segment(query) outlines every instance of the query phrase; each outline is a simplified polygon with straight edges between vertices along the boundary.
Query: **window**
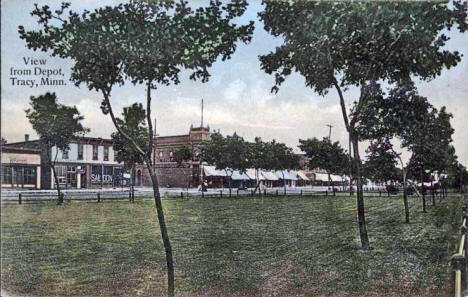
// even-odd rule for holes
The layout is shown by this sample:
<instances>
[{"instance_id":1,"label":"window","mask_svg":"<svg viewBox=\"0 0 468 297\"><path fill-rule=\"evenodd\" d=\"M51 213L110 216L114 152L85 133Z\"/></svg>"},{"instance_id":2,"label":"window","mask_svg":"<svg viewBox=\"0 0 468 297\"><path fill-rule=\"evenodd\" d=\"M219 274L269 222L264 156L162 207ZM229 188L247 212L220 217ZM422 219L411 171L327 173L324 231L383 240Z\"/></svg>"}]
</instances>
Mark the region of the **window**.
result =
<instances>
[{"instance_id":1,"label":"window","mask_svg":"<svg viewBox=\"0 0 468 297\"><path fill-rule=\"evenodd\" d=\"M7 184L11 184L12 182L12 168L8 166L2 166L2 183Z\"/></svg>"},{"instance_id":2,"label":"window","mask_svg":"<svg viewBox=\"0 0 468 297\"><path fill-rule=\"evenodd\" d=\"M32 167L25 167L24 170L24 183L27 184L36 184L36 168Z\"/></svg>"},{"instance_id":3,"label":"window","mask_svg":"<svg viewBox=\"0 0 468 297\"><path fill-rule=\"evenodd\" d=\"M55 166L55 170L57 175L57 177L66 177L67 167L68 166Z\"/></svg>"},{"instance_id":4,"label":"window","mask_svg":"<svg viewBox=\"0 0 468 297\"><path fill-rule=\"evenodd\" d=\"M174 160L173 156L173 152L172 151L169 153L170 161L172 162Z\"/></svg>"},{"instance_id":5,"label":"window","mask_svg":"<svg viewBox=\"0 0 468 297\"><path fill-rule=\"evenodd\" d=\"M77 159L79 160L83 160L83 144L78 144L78 155Z\"/></svg>"},{"instance_id":6,"label":"window","mask_svg":"<svg viewBox=\"0 0 468 297\"><path fill-rule=\"evenodd\" d=\"M160 162L163 162L163 152L161 151L160 150L159 155Z\"/></svg>"},{"instance_id":7,"label":"window","mask_svg":"<svg viewBox=\"0 0 468 297\"><path fill-rule=\"evenodd\" d=\"M108 161L109 159L109 148L110 147L106 146L104 148L104 161Z\"/></svg>"},{"instance_id":8,"label":"window","mask_svg":"<svg viewBox=\"0 0 468 297\"><path fill-rule=\"evenodd\" d=\"M69 158L68 154L68 150L66 149L67 150L63 150L62 153L62 158L64 159L68 159Z\"/></svg>"},{"instance_id":9,"label":"window","mask_svg":"<svg viewBox=\"0 0 468 297\"><path fill-rule=\"evenodd\" d=\"M98 145L93 145L93 160L98 160Z\"/></svg>"}]
</instances>

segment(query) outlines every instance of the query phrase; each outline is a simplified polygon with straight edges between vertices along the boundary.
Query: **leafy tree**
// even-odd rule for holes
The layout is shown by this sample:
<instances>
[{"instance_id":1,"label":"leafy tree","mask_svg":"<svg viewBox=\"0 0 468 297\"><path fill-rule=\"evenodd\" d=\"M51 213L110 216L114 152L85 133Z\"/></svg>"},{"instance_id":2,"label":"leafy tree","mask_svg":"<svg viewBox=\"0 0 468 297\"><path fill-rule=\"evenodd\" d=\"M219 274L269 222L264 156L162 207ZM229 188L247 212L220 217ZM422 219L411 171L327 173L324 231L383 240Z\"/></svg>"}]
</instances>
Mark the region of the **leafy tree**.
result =
<instances>
[{"instance_id":1,"label":"leafy tree","mask_svg":"<svg viewBox=\"0 0 468 297\"><path fill-rule=\"evenodd\" d=\"M101 108L104 114L109 114L117 130L141 155L150 175L161 234L166 254L168 273L168 296L174 296L174 271L171 246L164 216L158 184L151 156L153 152L153 130L151 118L151 93L160 85L179 84L179 72L185 68L192 72L189 78L206 82L210 76L208 69L220 56L222 60L229 59L235 50L237 41L249 42L253 31L253 21L247 25L239 26L233 23L233 19L242 15L247 7L247 1L237 0L224 5L218 1L212 1L205 7L200 7L195 10L188 6L187 1L132 1L114 6L107 6L90 11L86 10L81 13L68 11L70 3L63 3L59 9L52 11L49 6L35 7L31 14L38 19L38 24L42 29L35 31L27 31L23 26L19 27L20 38L24 39L28 48L35 50L48 51L54 56L70 60L73 64L70 78L76 85L85 84L89 89L99 92L102 96ZM120 129L112 108L111 100L113 89L129 81L135 85L140 85L146 89L146 120L148 127L148 144L146 148L139 145L136 140Z\"/></svg>"},{"instance_id":2,"label":"leafy tree","mask_svg":"<svg viewBox=\"0 0 468 297\"><path fill-rule=\"evenodd\" d=\"M368 153L366 161L363 166L363 175L373 181L379 183L385 183L385 184L389 181L394 180L392 181L398 180L398 170L396 166L398 163L398 156L394 150L388 138L384 139L380 139L376 141L372 142L366 151Z\"/></svg>"},{"instance_id":3,"label":"leafy tree","mask_svg":"<svg viewBox=\"0 0 468 297\"><path fill-rule=\"evenodd\" d=\"M313 168L320 168L326 170L328 174L329 182L331 184L331 179L330 174L345 175L346 171L349 167L349 156L337 141L333 143L327 138L320 140L314 137L315 138L304 140L300 139L299 142L300 143L299 147L306 155L309 159L309 166Z\"/></svg>"},{"instance_id":4,"label":"leafy tree","mask_svg":"<svg viewBox=\"0 0 468 297\"><path fill-rule=\"evenodd\" d=\"M126 168L131 169L132 185L134 184L135 172L135 165L144 163L144 157L138 152L134 146L128 145L128 140L121 134L124 133L131 137L141 147L146 149L148 142L148 129L146 125L146 113L141 103L134 103L133 105L124 108L122 113L123 119L115 118L121 132L118 131L111 134L111 138L113 139L113 147L116 154L115 158L119 162L123 162Z\"/></svg>"},{"instance_id":5,"label":"leafy tree","mask_svg":"<svg viewBox=\"0 0 468 297\"><path fill-rule=\"evenodd\" d=\"M90 130L82 126L81 122L84 118L79 112L75 106L72 107L60 104L57 101L56 94L47 92L43 95L35 96L30 96L30 108L25 110L26 116L29 120L32 126L39 136L41 150L44 152L45 162L52 169L57 190L58 200L58 204L62 204L63 200L60 189L60 185L56 171L55 166L59 150L63 152L68 152L70 143L74 136L86 133ZM55 155L52 157L52 150L55 146Z\"/></svg>"},{"instance_id":6,"label":"leafy tree","mask_svg":"<svg viewBox=\"0 0 468 297\"><path fill-rule=\"evenodd\" d=\"M254 168L255 170L256 186L253 193L256 193L259 188L260 184L260 169L264 169L269 167L269 161L271 161L271 158L268 158L268 149L265 142L259 137L255 137L254 142L248 143L248 148L249 154L248 158L249 162L249 167Z\"/></svg>"},{"instance_id":7,"label":"leafy tree","mask_svg":"<svg viewBox=\"0 0 468 297\"><path fill-rule=\"evenodd\" d=\"M284 170L296 169L299 168L299 156L295 154L292 149L288 147L283 143L279 143L274 140L266 143L266 149L268 156L269 156L264 169L271 170L280 171L282 172L284 192L286 193L286 184L284 176Z\"/></svg>"},{"instance_id":8,"label":"leafy tree","mask_svg":"<svg viewBox=\"0 0 468 297\"><path fill-rule=\"evenodd\" d=\"M208 164L215 165L217 169L224 170L228 176L229 190L231 195L231 184L232 176L235 169L241 172L245 172L249 164L248 161L249 153L248 146L244 139L235 133L231 136L224 137L218 132L211 134L211 140L204 143L204 144L201 148L201 160L207 162Z\"/></svg>"},{"instance_id":9,"label":"leafy tree","mask_svg":"<svg viewBox=\"0 0 468 297\"><path fill-rule=\"evenodd\" d=\"M174 161L177 162L178 165L181 166L183 162L188 161L191 159L192 159L192 153L188 146L183 146L179 148L177 148L174 152Z\"/></svg>"},{"instance_id":10,"label":"leafy tree","mask_svg":"<svg viewBox=\"0 0 468 297\"><path fill-rule=\"evenodd\" d=\"M285 41L275 51L260 57L261 67L266 73L275 75L275 85L271 90L277 92L280 86L293 71L299 72L305 79L307 85L320 95L324 95L331 89L335 89L338 94L344 122L351 142L356 170L358 220L362 247L369 247L362 190L361 172L361 161L358 148L359 138L355 130L356 122L365 103L362 90L371 82L382 80L392 84L408 83L414 76L424 80L430 80L440 75L442 69L456 66L461 58L460 52L447 50L444 46L449 39L443 32L456 26L459 31L464 32L468 27L466 20L468 3L459 1L447 2L407 2L339 1L335 2L299 0L295 1L263 1L265 8L259 15L266 31L275 37L281 37ZM344 91L351 86L358 86L361 90L354 112L348 116L346 108Z\"/></svg>"}]
</instances>

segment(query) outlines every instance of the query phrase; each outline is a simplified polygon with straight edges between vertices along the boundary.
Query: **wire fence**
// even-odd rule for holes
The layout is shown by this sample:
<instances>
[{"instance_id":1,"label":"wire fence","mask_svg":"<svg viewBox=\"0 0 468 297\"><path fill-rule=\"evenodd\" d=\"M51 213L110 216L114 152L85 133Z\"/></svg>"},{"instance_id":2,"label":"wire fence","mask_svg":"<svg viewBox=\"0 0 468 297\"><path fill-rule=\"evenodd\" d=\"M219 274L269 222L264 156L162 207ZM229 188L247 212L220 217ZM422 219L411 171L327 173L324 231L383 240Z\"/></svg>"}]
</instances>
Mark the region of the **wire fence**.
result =
<instances>
[{"instance_id":1,"label":"wire fence","mask_svg":"<svg viewBox=\"0 0 468 297\"><path fill-rule=\"evenodd\" d=\"M464 205L462 208L462 223L460 227L460 233L459 237L457 241L457 253L452 256L451 261L451 296L460 297L464 294L466 294L467 286L467 268L468 240L468 229L467 225L468 215L468 205L467 196L465 195Z\"/></svg>"},{"instance_id":2,"label":"wire fence","mask_svg":"<svg viewBox=\"0 0 468 297\"><path fill-rule=\"evenodd\" d=\"M203 191L195 189L171 189L163 188L159 190L163 198L193 198L197 197L206 198L233 198L240 197L285 196L352 196L356 195L356 189L351 189L319 187L278 187L274 188L248 188L246 189L230 188L216 189L210 188ZM119 200L127 200L134 203L135 197L142 199L152 198L153 194L152 189L127 189L114 190L110 189L82 190L74 190L62 191L63 201L92 201L99 202ZM49 201L58 200L58 196L57 191L46 190L48 191L6 191L2 192L2 203L36 203L44 201ZM363 192L364 196L393 197L403 195L403 189L367 188ZM440 190L438 191L429 191L425 193L418 193L412 192L407 194L410 196L416 195L422 197L424 200L432 198L434 204L437 197L441 199L456 190Z\"/></svg>"}]
</instances>

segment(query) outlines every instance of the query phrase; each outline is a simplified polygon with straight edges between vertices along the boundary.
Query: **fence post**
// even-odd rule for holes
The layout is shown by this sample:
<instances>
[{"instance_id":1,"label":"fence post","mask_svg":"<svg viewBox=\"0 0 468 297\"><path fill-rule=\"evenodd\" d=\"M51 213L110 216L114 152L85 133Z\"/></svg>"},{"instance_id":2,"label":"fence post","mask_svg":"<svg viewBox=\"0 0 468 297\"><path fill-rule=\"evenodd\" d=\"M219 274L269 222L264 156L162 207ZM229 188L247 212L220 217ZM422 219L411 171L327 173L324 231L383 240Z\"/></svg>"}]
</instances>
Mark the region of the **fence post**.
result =
<instances>
[{"instance_id":1,"label":"fence post","mask_svg":"<svg viewBox=\"0 0 468 297\"><path fill-rule=\"evenodd\" d=\"M381 190L379 188L379 197L381 197Z\"/></svg>"},{"instance_id":2,"label":"fence post","mask_svg":"<svg viewBox=\"0 0 468 297\"><path fill-rule=\"evenodd\" d=\"M19 193L19 198L18 203L21 204L22 204L22 195L23 194Z\"/></svg>"},{"instance_id":3,"label":"fence post","mask_svg":"<svg viewBox=\"0 0 468 297\"><path fill-rule=\"evenodd\" d=\"M239 189L237 189L237 198L239 195Z\"/></svg>"},{"instance_id":4,"label":"fence post","mask_svg":"<svg viewBox=\"0 0 468 297\"><path fill-rule=\"evenodd\" d=\"M220 196L222 199L223 195L222 190L220 190Z\"/></svg>"},{"instance_id":5,"label":"fence post","mask_svg":"<svg viewBox=\"0 0 468 297\"><path fill-rule=\"evenodd\" d=\"M97 201L99 204L100 200L100 194L98 191L97 196Z\"/></svg>"},{"instance_id":6,"label":"fence post","mask_svg":"<svg viewBox=\"0 0 468 297\"><path fill-rule=\"evenodd\" d=\"M325 191L326 196L328 196L328 190Z\"/></svg>"},{"instance_id":7,"label":"fence post","mask_svg":"<svg viewBox=\"0 0 468 297\"><path fill-rule=\"evenodd\" d=\"M132 194L130 189L129 194L129 202L132 202Z\"/></svg>"},{"instance_id":8,"label":"fence post","mask_svg":"<svg viewBox=\"0 0 468 297\"><path fill-rule=\"evenodd\" d=\"M333 192L333 196L336 196L336 189L334 187Z\"/></svg>"},{"instance_id":9,"label":"fence post","mask_svg":"<svg viewBox=\"0 0 468 297\"><path fill-rule=\"evenodd\" d=\"M251 196L253 196L254 192L255 191L251 190Z\"/></svg>"},{"instance_id":10,"label":"fence post","mask_svg":"<svg viewBox=\"0 0 468 297\"><path fill-rule=\"evenodd\" d=\"M280 195L279 194L277 189L276 192L276 196Z\"/></svg>"},{"instance_id":11,"label":"fence post","mask_svg":"<svg viewBox=\"0 0 468 297\"><path fill-rule=\"evenodd\" d=\"M61 193L61 198L62 202L66 201L64 199L64 193Z\"/></svg>"},{"instance_id":12,"label":"fence post","mask_svg":"<svg viewBox=\"0 0 468 297\"><path fill-rule=\"evenodd\" d=\"M180 193L181 197L182 199L183 197L183 192Z\"/></svg>"},{"instance_id":13,"label":"fence post","mask_svg":"<svg viewBox=\"0 0 468 297\"><path fill-rule=\"evenodd\" d=\"M466 288L466 261L465 257L458 254L455 254L451 259L452 274L454 275L457 270L461 270L461 292L462 292L467 289ZM455 282L455 276L454 278L454 284Z\"/></svg>"},{"instance_id":14,"label":"fence post","mask_svg":"<svg viewBox=\"0 0 468 297\"><path fill-rule=\"evenodd\" d=\"M266 189L264 189L264 196L266 196Z\"/></svg>"},{"instance_id":15,"label":"fence post","mask_svg":"<svg viewBox=\"0 0 468 297\"><path fill-rule=\"evenodd\" d=\"M301 188L300 195L301 197L303 194L303 190Z\"/></svg>"}]
</instances>

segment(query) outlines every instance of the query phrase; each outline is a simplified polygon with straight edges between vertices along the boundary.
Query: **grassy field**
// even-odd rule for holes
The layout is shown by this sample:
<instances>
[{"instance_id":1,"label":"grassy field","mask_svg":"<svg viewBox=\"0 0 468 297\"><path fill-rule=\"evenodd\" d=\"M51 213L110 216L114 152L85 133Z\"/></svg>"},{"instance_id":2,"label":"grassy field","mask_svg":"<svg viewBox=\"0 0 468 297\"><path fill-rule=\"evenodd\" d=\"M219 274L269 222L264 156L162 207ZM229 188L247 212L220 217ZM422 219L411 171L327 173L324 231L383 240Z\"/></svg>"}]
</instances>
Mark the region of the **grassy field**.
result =
<instances>
[{"instance_id":1,"label":"grassy field","mask_svg":"<svg viewBox=\"0 0 468 297\"><path fill-rule=\"evenodd\" d=\"M354 197L250 197L233 199L222 198L164 199L164 205L174 252L176 271L176 293L180 296L445 296L448 285L448 262L455 249L461 202L459 198L451 197L434 206L428 206L428 214L421 213L421 201L415 197L410 199L412 224L405 224L401 197L366 197L368 229L373 249L369 251L360 251ZM137 200L135 204L120 202L69 202L60 207L52 203L15 205L2 205L2 296L162 296L165 292L165 260L153 200Z\"/></svg>"}]
</instances>

